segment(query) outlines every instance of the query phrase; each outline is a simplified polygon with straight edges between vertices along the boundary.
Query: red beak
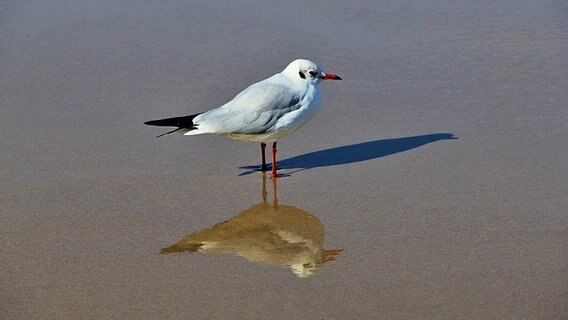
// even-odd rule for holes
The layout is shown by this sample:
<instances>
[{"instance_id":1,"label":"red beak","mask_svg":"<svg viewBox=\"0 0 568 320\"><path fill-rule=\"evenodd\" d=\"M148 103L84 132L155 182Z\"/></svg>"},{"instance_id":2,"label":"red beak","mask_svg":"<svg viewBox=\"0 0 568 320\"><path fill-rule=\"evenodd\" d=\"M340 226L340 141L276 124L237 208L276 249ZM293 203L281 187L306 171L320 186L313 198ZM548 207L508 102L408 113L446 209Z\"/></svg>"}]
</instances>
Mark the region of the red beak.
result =
<instances>
[{"instance_id":1,"label":"red beak","mask_svg":"<svg viewBox=\"0 0 568 320\"><path fill-rule=\"evenodd\" d=\"M342 80L342 78L334 74L327 73L326 72L322 78L324 80Z\"/></svg>"}]
</instances>

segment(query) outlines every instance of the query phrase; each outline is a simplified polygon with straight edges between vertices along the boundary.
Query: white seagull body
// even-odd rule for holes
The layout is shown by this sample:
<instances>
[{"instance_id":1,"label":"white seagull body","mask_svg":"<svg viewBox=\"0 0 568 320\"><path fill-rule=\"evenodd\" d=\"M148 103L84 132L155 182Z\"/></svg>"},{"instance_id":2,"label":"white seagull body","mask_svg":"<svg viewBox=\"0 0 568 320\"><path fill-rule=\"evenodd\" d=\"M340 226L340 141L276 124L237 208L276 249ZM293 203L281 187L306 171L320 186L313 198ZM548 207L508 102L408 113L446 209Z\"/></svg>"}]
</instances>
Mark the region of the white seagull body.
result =
<instances>
[{"instance_id":1,"label":"white seagull body","mask_svg":"<svg viewBox=\"0 0 568 320\"><path fill-rule=\"evenodd\" d=\"M267 142L273 142L272 167L272 175L276 178L276 165L275 161L276 143L278 139L295 131L308 121L318 109L320 104L320 96L318 84L323 80L342 80L334 74L325 73L314 63L308 60L299 59L292 62L281 72L248 87L224 105L206 112L188 116L149 121L144 123L149 125L178 127L166 134L177 132L187 135L212 134L222 135L236 140L260 142L262 150L262 171L266 170L264 151Z\"/></svg>"}]
</instances>

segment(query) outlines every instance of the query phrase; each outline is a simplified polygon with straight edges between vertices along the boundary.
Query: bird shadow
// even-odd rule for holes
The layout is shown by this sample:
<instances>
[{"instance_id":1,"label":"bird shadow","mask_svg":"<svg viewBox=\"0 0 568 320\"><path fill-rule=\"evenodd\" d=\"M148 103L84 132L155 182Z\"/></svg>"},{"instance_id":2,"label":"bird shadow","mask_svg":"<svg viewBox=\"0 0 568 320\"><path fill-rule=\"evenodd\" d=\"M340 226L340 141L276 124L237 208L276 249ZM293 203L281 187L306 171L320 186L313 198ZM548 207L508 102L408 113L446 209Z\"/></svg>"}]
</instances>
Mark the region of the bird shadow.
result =
<instances>
[{"instance_id":1,"label":"bird shadow","mask_svg":"<svg viewBox=\"0 0 568 320\"><path fill-rule=\"evenodd\" d=\"M377 140L331 148L313 152L277 161L278 169L295 170L292 172L287 172L284 176L301 171L315 168L335 166L366 161L391 155L413 149L437 141L459 139L450 133L437 133L431 134L390 139ZM240 176L249 174L260 171L260 165L239 167L246 170L240 174Z\"/></svg>"}]
</instances>

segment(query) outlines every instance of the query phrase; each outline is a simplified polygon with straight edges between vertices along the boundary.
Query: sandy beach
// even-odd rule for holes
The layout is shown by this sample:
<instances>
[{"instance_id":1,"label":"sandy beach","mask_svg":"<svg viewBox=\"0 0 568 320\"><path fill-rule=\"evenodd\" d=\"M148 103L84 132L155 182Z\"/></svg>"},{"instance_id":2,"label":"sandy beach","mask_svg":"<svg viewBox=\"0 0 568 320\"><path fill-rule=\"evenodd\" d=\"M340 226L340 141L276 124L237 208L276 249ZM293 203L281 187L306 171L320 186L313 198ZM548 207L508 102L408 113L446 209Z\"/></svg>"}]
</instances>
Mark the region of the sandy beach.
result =
<instances>
[{"instance_id":1,"label":"sandy beach","mask_svg":"<svg viewBox=\"0 0 568 320\"><path fill-rule=\"evenodd\" d=\"M566 319L568 312L568 5L558 1L435 1L371 1L314 3L246 1L242 2L152 1L25 0L0 2L0 242L0 319ZM296 58L308 58L344 80L322 83L322 105L317 115L296 133L279 141L280 178L274 182L252 168L260 163L259 144L234 141L216 135L155 137L165 130L143 125L146 120L193 114L222 105L248 85L275 74Z\"/></svg>"}]
</instances>

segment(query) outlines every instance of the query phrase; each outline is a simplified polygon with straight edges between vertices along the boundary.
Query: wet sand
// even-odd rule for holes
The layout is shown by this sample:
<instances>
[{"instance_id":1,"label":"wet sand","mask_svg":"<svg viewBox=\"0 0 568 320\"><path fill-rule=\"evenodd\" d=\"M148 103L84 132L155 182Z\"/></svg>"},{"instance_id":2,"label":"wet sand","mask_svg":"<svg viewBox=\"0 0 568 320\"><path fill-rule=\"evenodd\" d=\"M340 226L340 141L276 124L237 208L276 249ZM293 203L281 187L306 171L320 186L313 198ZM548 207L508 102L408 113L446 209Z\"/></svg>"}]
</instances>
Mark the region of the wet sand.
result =
<instances>
[{"instance_id":1,"label":"wet sand","mask_svg":"<svg viewBox=\"0 0 568 320\"><path fill-rule=\"evenodd\" d=\"M241 4L140 1L100 2L62 0L0 2L0 209L2 249L0 253L0 319L564 319L568 313L568 161L568 90L568 7L559 1L443 2L373 2L312 4L248 2ZM280 71L295 58L309 58L345 80L322 84L323 106L315 118L293 135L279 141L280 172L286 175L274 185L253 169L259 162L259 146L215 136L154 138L163 131L142 125L145 120L200 112L224 103L246 86Z\"/></svg>"}]
</instances>

